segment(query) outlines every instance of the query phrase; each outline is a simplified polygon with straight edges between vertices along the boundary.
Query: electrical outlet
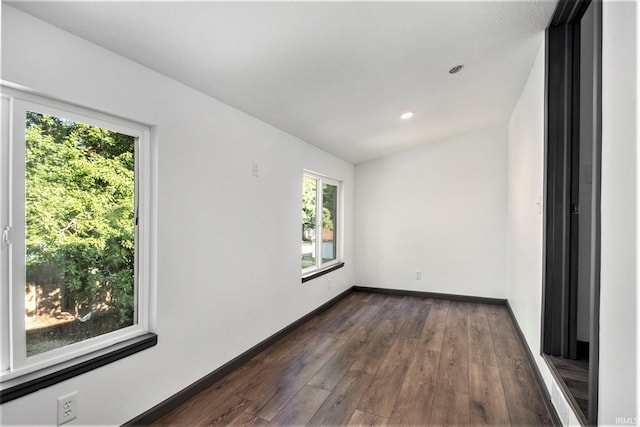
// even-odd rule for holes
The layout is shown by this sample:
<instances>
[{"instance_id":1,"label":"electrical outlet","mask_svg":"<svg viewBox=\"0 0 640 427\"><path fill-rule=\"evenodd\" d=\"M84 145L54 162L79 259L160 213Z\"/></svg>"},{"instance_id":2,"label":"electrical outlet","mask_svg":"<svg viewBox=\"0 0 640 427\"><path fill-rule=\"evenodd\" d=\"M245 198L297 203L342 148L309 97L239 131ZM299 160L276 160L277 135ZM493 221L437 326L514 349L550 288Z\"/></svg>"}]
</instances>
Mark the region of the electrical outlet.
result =
<instances>
[{"instance_id":1,"label":"electrical outlet","mask_svg":"<svg viewBox=\"0 0 640 427\"><path fill-rule=\"evenodd\" d=\"M415 279L417 280L421 280L422 276L422 275L421 271L416 271L415 274Z\"/></svg>"},{"instance_id":2,"label":"electrical outlet","mask_svg":"<svg viewBox=\"0 0 640 427\"><path fill-rule=\"evenodd\" d=\"M257 161L253 161L252 164L252 175L255 177L259 177L260 173L259 163L258 165Z\"/></svg>"},{"instance_id":3,"label":"electrical outlet","mask_svg":"<svg viewBox=\"0 0 640 427\"><path fill-rule=\"evenodd\" d=\"M328 279L328 289L331 289L332 287L331 279Z\"/></svg>"},{"instance_id":4,"label":"electrical outlet","mask_svg":"<svg viewBox=\"0 0 640 427\"><path fill-rule=\"evenodd\" d=\"M77 417L77 392L73 392L66 395L62 396L57 399L58 409L57 413L58 417L58 421L57 425L61 425L70 421Z\"/></svg>"}]
</instances>

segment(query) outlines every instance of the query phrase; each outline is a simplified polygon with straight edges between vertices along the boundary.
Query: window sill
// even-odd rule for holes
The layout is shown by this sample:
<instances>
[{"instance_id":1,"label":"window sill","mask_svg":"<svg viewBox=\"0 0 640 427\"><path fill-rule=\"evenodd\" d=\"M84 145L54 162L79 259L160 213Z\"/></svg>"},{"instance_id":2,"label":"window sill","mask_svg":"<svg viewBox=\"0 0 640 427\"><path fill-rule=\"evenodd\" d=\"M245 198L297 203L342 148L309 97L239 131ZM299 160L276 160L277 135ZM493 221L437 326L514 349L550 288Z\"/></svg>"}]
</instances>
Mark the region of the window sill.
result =
<instances>
[{"instance_id":1,"label":"window sill","mask_svg":"<svg viewBox=\"0 0 640 427\"><path fill-rule=\"evenodd\" d=\"M335 264L320 270L316 270L303 276L302 277L302 283L304 283L308 281L329 273L340 268L344 267L344 262L340 262L336 264Z\"/></svg>"},{"instance_id":2,"label":"window sill","mask_svg":"<svg viewBox=\"0 0 640 427\"><path fill-rule=\"evenodd\" d=\"M0 392L0 404L10 401L85 373L157 345L157 334L149 333L143 335L130 339L73 360L12 379L3 383Z\"/></svg>"}]
</instances>

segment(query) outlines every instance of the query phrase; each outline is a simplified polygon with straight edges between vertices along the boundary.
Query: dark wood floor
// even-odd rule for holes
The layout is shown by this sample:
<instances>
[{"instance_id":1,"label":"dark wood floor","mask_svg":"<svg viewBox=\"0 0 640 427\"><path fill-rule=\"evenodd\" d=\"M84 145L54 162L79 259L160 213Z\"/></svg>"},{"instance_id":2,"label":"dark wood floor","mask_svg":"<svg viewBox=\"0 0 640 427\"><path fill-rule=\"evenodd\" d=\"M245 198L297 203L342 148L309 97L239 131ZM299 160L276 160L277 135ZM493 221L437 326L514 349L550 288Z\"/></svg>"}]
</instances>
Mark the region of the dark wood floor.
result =
<instances>
[{"instance_id":1,"label":"dark wood floor","mask_svg":"<svg viewBox=\"0 0 640 427\"><path fill-rule=\"evenodd\" d=\"M546 355L552 362L560 376L566 385L578 406L584 414L585 419L588 419L588 383L589 363L589 359L578 359L580 360L565 359L561 357Z\"/></svg>"},{"instance_id":2,"label":"dark wood floor","mask_svg":"<svg viewBox=\"0 0 640 427\"><path fill-rule=\"evenodd\" d=\"M548 425L552 423L516 332L505 307L430 299L354 292L328 310L313 318L241 367L157 421L156 425L224 425L257 424L284 425L480 425L485 424Z\"/></svg>"}]
</instances>

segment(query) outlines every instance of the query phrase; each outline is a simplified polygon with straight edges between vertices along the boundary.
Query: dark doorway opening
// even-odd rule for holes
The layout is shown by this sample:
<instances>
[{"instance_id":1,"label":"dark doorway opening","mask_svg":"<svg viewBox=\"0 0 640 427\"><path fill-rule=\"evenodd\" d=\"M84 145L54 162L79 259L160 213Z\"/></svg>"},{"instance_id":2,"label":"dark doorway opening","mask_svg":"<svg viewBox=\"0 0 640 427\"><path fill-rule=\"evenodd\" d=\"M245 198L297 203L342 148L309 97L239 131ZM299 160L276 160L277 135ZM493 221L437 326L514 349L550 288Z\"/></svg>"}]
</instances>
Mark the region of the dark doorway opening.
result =
<instances>
[{"instance_id":1,"label":"dark doorway opening","mask_svg":"<svg viewBox=\"0 0 640 427\"><path fill-rule=\"evenodd\" d=\"M595 425L597 420L599 283L600 259L600 175L601 153L601 2L597 0L560 0L546 36L547 61L546 142L545 276L544 280L542 349L549 366L563 388L578 417L584 424Z\"/></svg>"}]
</instances>

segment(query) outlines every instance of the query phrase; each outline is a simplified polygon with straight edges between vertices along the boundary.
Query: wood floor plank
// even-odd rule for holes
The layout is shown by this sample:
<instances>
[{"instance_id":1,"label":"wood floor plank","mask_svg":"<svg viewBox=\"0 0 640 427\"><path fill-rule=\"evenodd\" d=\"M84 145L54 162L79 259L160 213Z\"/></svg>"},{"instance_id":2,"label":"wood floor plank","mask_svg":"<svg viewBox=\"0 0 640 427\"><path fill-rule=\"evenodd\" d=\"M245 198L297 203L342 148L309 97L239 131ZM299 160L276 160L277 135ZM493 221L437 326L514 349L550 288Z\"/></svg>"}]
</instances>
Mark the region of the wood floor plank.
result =
<instances>
[{"instance_id":1,"label":"wood floor plank","mask_svg":"<svg viewBox=\"0 0 640 427\"><path fill-rule=\"evenodd\" d=\"M230 398L235 400L233 404L217 407L211 406L210 408L214 413L206 419L205 424L209 426L214 425L226 425L239 416L252 402L241 398L234 397Z\"/></svg>"},{"instance_id":2,"label":"wood floor plank","mask_svg":"<svg viewBox=\"0 0 640 427\"><path fill-rule=\"evenodd\" d=\"M507 311L506 307L495 305L486 305L485 308L490 327L492 341L494 345L495 353L497 357L507 357L515 359L522 359L526 357L515 328Z\"/></svg>"},{"instance_id":3,"label":"wood floor plank","mask_svg":"<svg viewBox=\"0 0 640 427\"><path fill-rule=\"evenodd\" d=\"M389 350L387 356L375 375L369 387L361 398L357 408L365 412L388 418L390 417L403 384L409 365L410 358L417 343L415 338L399 337L394 343Z\"/></svg>"},{"instance_id":4,"label":"wood floor plank","mask_svg":"<svg viewBox=\"0 0 640 427\"><path fill-rule=\"evenodd\" d=\"M408 370L388 424L394 426L401 425L414 426L425 425L428 423L431 412L440 357L440 353L431 351L427 343L418 343L418 344L412 355Z\"/></svg>"},{"instance_id":5,"label":"wood floor plank","mask_svg":"<svg viewBox=\"0 0 640 427\"><path fill-rule=\"evenodd\" d=\"M278 413L271 421L271 424L277 426L298 426L307 424L312 417L317 411L331 393L330 391L307 385L302 388Z\"/></svg>"},{"instance_id":6,"label":"wood floor plank","mask_svg":"<svg viewBox=\"0 0 640 427\"><path fill-rule=\"evenodd\" d=\"M352 293L334 306L333 306L331 311L327 310L319 314L316 328L321 331L329 333L334 333L338 329L362 307L365 303L361 301L361 300L356 293Z\"/></svg>"},{"instance_id":7,"label":"wood floor plank","mask_svg":"<svg viewBox=\"0 0 640 427\"><path fill-rule=\"evenodd\" d=\"M388 295L381 294L377 293L364 293L364 294L368 295L368 299L366 301L367 304L376 305L385 305L385 301L387 301L388 297Z\"/></svg>"},{"instance_id":8,"label":"wood floor plank","mask_svg":"<svg viewBox=\"0 0 640 427\"><path fill-rule=\"evenodd\" d=\"M388 307L392 307L394 309L398 308L400 306L406 302L405 298L404 296L394 295L384 295L384 299L383 304L384 305Z\"/></svg>"},{"instance_id":9,"label":"wood floor plank","mask_svg":"<svg viewBox=\"0 0 640 427\"><path fill-rule=\"evenodd\" d=\"M457 391L468 394L468 374L469 364L468 337L467 306L463 303L451 303L446 320L445 336L441 353L438 380L441 386L454 387Z\"/></svg>"},{"instance_id":10,"label":"wood floor plank","mask_svg":"<svg viewBox=\"0 0 640 427\"><path fill-rule=\"evenodd\" d=\"M169 425L184 424L184 420L188 420L188 424L204 424L212 415L211 408L226 408L235 407L241 402L243 408L248 407L252 402L234 394L238 387L238 380L240 374L233 375L237 380L226 378L194 396L189 400L154 422L153 425ZM263 365L259 364L251 365L249 363L243 366L242 372L253 372L253 366L257 367ZM237 410L234 414L240 413Z\"/></svg>"},{"instance_id":11,"label":"wood floor plank","mask_svg":"<svg viewBox=\"0 0 640 427\"><path fill-rule=\"evenodd\" d=\"M320 367L343 345L332 336L324 334L311 340L299 351L292 353L290 359L276 359L270 363L261 363L262 370L253 372L253 376L243 376L240 386L236 387L235 393L250 400L263 400L267 395L271 395L271 389L275 388L280 379L294 380L299 377L305 383Z\"/></svg>"},{"instance_id":12,"label":"wood floor plank","mask_svg":"<svg viewBox=\"0 0 640 427\"><path fill-rule=\"evenodd\" d=\"M449 305L447 301L438 300L440 301L433 301L430 305L430 309L419 340L427 345L429 350L439 352L442 350L443 340Z\"/></svg>"},{"instance_id":13,"label":"wood floor plank","mask_svg":"<svg viewBox=\"0 0 640 427\"><path fill-rule=\"evenodd\" d=\"M374 330L367 326L361 326L346 344L335 353L310 380L308 384L328 390L333 390L343 376L350 368L353 364L362 354L368 345Z\"/></svg>"},{"instance_id":14,"label":"wood floor plank","mask_svg":"<svg viewBox=\"0 0 640 427\"><path fill-rule=\"evenodd\" d=\"M495 366L488 366L484 364L470 363L469 372L469 417L471 425L505 425L510 424L510 420L504 392L501 381L499 369Z\"/></svg>"},{"instance_id":15,"label":"wood floor plank","mask_svg":"<svg viewBox=\"0 0 640 427\"><path fill-rule=\"evenodd\" d=\"M364 372L371 375L375 375L379 368L382 364L397 336L394 330L394 325L391 320L387 319L381 323L366 349L350 368L352 370Z\"/></svg>"},{"instance_id":16,"label":"wood floor plank","mask_svg":"<svg viewBox=\"0 0 640 427\"><path fill-rule=\"evenodd\" d=\"M360 301L367 304L370 304L374 298L380 297L384 295L374 293L366 292L357 292L357 295Z\"/></svg>"},{"instance_id":17,"label":"wood floor plank","mask_svg":"<svg viewBox=\"0 0 640 427\"><path fill-rule=\"evenodd\" d=\"M348 421L347 425L351 427L359 427L378 426L382 427L387 425L389 420L386 418L364 412L356 409L353 415L349 421Z\"/></svg>"},{"instance_id":18,"label":"wood floor plank","mask_svg":"<svg viewBox=\"0 0 640 427\"><path fill-rule=\"evenodd\" d=\"M397 335L401 337L419 338L424 328L431 306L424 303L423 298L413 298L414 300L405 315L405 319Z\"/></svg>"},{"instance_id":19,"label":"wood floor plank","mask_svg":"<svg viewBox=\"0 0 640 427\"><path fill-rule=\"evenodd\" d=\"M259 383L249 390L245 390L242 396L253 401L252 405L245 411L267 420L271 420L308 381L313 376L318 372L337 351L332 345L335 340L327 335L321 346L309 346L306 353L301 354L284 365L275 365L273 370L268 371L264 377L257 377Z\"/></svg>"},{"instance_id":20,"label":"wood floor plank","mask_svg":"<svg viewBox=\"0 0 640 427\"><path fill-rule=\"evenodd\" d=\"M551 420L527 360L523 357L524 351L512 321L504 307L440 300L356 292L310 320L234 371L157 421L154 425L327 425L430 425L506 424L521 425L550 424Z\"/></svg>"},{"instance_id":21,"label":"wood floor plank","mask_svg":"<svg viewBox=\"0 0 640 427\"><path fill-rule=\"evenodd\" d=\"M313 330L306 336L301 338L295 337L286 337L278 342L278 345L274 345L262 352L253 359L255 359L265 365L274 365L287 363L292 359L298 358L302 354L309 353L309 347L322 345L324 341L333 341L333 345L336 349L342 345L346 341L337 339L336 336L315 330Z\"/></svg>"},{"instance_id":22,"label":"wood floor plank","mask_svg":"<svg viewBox=\"0 0 640 427\"><path fill-rule=\"evenodd\" d=\"M551 419L546 408L537 384L529 367L526 361L521 359L514 359L502 357L497 357L502 385L504 390L511 423L514 425L552 425Z\"/></svg>"},{"instance_id":23,"label":"wood floor plank","mask_svg":"<svg viewBox=\"0 0 640 427\"><path fill-rule=\"evenodd\" d=\"M357 311L366 304L359 295L354 293L349 295L331 307L321 312L305 322L285 337L294 341L307 339L307 337L325 333L332 333L338 328Z\"/></svg>"},{"instance_id":24,"label":"wood floor plank","mask_svg":"<svg viewBox=\"0 0 640 427\"><path fill-rule=\"evenodd\" d=\"M270 347L255 357L257 359L264 363L281 363L297 351L309 346L309 339L314 340L318 339L318 336L328 334L335 334L336 330L343 327L361 308L366 308L366 304L362 301L362 295L354 294L349 295L333 306L310 319L290 333L278 342L278 344Z\"/></svg>"},{"instance_id":25,"label":"wood floor plank","mask_svg":"<svg viewBox=\"0 0 640 427\"><path fill-rule=\"evenodd\" d=\"M469 401L468 394L464 393L459 393L452 389L447 389L442 391L436 391L436 395L433 402L432 411L430 416L428 425L433 426L464 426L469 425Z\"/></svg>"},{"instance_id":26,"label":"wood floor plank","mask_svg":"<svg viewBox=\"0 0 640 427\"><path fill-rule=\"evenodd\" d=\"M386 312L386 318L390 320L394 326L394 333L399 334L401 330L404 326L408 319L407 313L412 309L412 303L411 298L407 297L403 297L400 299L394 298L389 301L393 301L393 305L387 306L388 310Z\"/></svg>"},{"instance_id":27,"label":"wood floor plank","mask_svg":"<svg viewBox=\"0 0 640 427\"><path fill-rule=\"evenodd\" d=\"M469 363L468 342L467 303L452 302L449 306L446 322L445 333L436 382L433 409L429 421L430 425L467 425L469 421Z\"/></svg>"},{"instance_id":28,"label":"wood floor plank","mask_svg":"<svg viewBox=\"0 0 640 427\"><path fill-rule=\"evenodd\" d=\"M287 337L291 336L294 339L304 339L308 336L325 333L332 333L337 328L356 311L366 303L362 301L360 296L356 293L352 293L334 305L312 317L290 333Z\"/></svg>"},{"instance_id":29,"label":"wood floor plank","mask_svg":"<svg viewBox=\"0 0 640 427\"><path fill-rule=\"evenodd\" d=\"M315 425L334 426L345 425L351 418L357 408L357 405L362 395L368 387L372 379L372 376L361 372L353 371L348 371L341 379L329 396L310 420L308 425Z\"/></svg>"},{"instance_id":30,"label":"wood floor plank","mask_svg":"<svg viewBox=\"0 0 640 427\"><path fill-rule=\"evenodd\" d=\"M469 311L468 318L469 344L469 362L485 366L497 366L497 361L488 320L484 308L480 305L474 303L473 309Z\"/></svg>"},{"instance_id":31,"label":"wood floor plank","mask_svg":"<svg viewBox=\"0 0 640 427\"><path fill-rule=\"evenodd\" d=\"M279 393L279 384L284 378L288 378L292 375L287 368L279 365L268 365L255 377L246 379L244 386L235 393L240 396L250 400L255 399L259 401L258 407L253 409L250 413L255 414L271 399ZM301 387L302 385L297 381L295 386ZM295 394L297 390L293 390L291 394Z\"/></svg>"},{"instance_id":32,"label":"wood floor plank","mask_svg":"<svg viewBox=\"0 0 640 427\"><path fill-rule=\"evenodd\" d=\"M368 305L360 308L348 319L338 328L332 334L338 339L348 339L361 327L365 325L374 330L381 321L380 312L383 311L383 307L379 305Z\"/></svg>"},{"instance_id":33,"label":"wood floor plank","mask_svg":"<svg viewBox=\"0 0 640 427\"><path fill-rule=\"evenodd\" d=\"M227 425L232 426L265 426L270 423L266 420L265 420L256 416L245 413L239 413L238 416L230 420Z\"/></svg>"},{"instance_id":34,"label":"wood floor plank","mask_svg":"<svg viewBox=\"0 0 640 427\"><path fill-rule=\"evenodd\" d=\"M210 401L203 401L202 397L199 399L193 399L160 419L153 424L158 426L165 425L225 425L244 411L252 402L240 397L232 395L227 395L223 398Z\"/></svg>"},{"instance_id":35,"label":"wood floor plank","mask_svg":"<svg viewBox=\"0 0 640 427\"><path fill-rule=\"evenodd\" d=\"M260 360L252 359L243 365L195 396L193 399L200 400L206 402L214 402L218 399L222 399L228 396L236 394L245 384L245 379L254 377L264 370L265 366Z\"/></svg>"}]
</instances>

